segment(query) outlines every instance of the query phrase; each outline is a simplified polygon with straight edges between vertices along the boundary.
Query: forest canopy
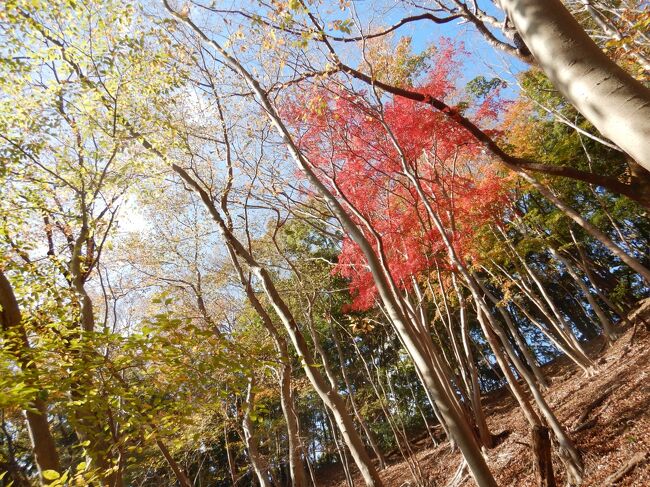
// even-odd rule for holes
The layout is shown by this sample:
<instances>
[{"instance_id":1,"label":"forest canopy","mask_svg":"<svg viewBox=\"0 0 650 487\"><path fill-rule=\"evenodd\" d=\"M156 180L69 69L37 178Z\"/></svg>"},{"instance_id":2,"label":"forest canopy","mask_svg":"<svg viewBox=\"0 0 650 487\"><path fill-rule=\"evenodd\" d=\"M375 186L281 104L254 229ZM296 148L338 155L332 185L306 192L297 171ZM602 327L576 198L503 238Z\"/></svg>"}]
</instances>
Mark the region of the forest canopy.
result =
<instances>
[{"instance_id":1,"label":"forest canopy","mask_svg":"<svg viewBox=\"0 0 650 487\"><path fill-rule=\"evenodd\" d=\"M4 0L0 10L0 486L317 486L604 485L605 462L579 435L597 423L588 413L610 399L612 383L573 424L568 420L551 371L560 363L580 380L600 382L612 354L623 371L643 327L641 312L650 290L650 14L643 0L274 0L226 1ZM631 440L630 462L607 482L650 479L644 443ZM495 430L494 399L507 397L522 421L506 431ZM516 475L503 466L504 443L526 459ZM428 467L442 463L442 444L458 457L450 471L430 475ZM438 453L419 455L421 440ZM400 481L388 470L400 464Z\"/></svg>"}]
</instances>

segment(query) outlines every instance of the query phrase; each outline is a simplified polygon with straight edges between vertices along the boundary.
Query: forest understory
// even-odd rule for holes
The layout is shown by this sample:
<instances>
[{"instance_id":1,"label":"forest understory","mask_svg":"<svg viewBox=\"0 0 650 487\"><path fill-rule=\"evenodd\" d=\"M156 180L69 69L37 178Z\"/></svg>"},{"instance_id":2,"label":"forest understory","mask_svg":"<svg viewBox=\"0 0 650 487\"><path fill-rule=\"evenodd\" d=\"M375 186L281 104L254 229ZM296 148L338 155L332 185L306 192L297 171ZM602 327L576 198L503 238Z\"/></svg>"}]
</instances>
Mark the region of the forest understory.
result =
<instances>
[{"instance_id":1,"label":"forest understory","mask_svg":"<svg viewBox=\"0 0 650 487\"><path fill-rule=\"evenodd\" d=\"M57 0L0 0L0 487L569 487L650 485L650 35L648 0Z\"/></svg>"},{"instance_id":2,"label":"forest understory","mask_svg":"<svg viewBox=\"0 0 650 487\"><path fill-rule=\"evenodd\" d=\"M563 356L543 368L551 383L546 395L550 404L568 430L572 432L585 461L584 487L603 487L613 485L620 487L644 487L650 484L650 330L638 321L650 319L650 300L645 300L636 311L645 310L637 316L637 327L628 328L614 345L603 350L603 342L600 337L590 342L588 349L597 366L595 377L586 377L577 367ZM535 485L530 454L530 437L525 419L515 400L505 387L484 397L483 401L490 431L499 438L497 446L487 452L488 462L500 486L526 487ZM448 442L442 441L434 447L428 434L413 434L412 444L419 464L431 486L443 486L470 487L475 485L465 469L461 480L457 475L462 459L458 450L452 452ZM411 486L409 468L397 451L387 456L388 467L379 473L386 486ZM333 465L318 472L323 487L346 487L345 478L339 465ZM563 470L555 454L553 461L557 485L564 485ZM443 436L439 426L434 429L438 440ZM363 485L358 474L354 479L356 485Z\"/></svg>"}]
</instances>

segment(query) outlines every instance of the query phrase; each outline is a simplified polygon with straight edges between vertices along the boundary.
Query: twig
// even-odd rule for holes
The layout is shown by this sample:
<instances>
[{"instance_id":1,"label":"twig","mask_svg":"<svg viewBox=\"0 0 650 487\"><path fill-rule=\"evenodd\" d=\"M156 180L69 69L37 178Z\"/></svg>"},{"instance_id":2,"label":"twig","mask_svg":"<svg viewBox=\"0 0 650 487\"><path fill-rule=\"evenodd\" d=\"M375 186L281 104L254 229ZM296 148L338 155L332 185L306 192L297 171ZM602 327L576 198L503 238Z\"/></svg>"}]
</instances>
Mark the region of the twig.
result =
<instances>
[{"instance_id":1,"label":"twig","mask_svg":"<svg viewBox=\"0 0 650 487\"><path fill-rule=\"evenodd\" d=\"M573 428L572 432L575 433L588 429L592 427L597 423L597 418L592 418L594 419L589 420L578 425Z\"/></svg>"},{"instance_id":2,"label":"twig","mask_svg":"<svg viewBox=\"0 0 650 487\"><path fill-rule=\"evenodd\" d=\"M615 473L606 479L604 485L607 486L613 486L618 482L638 465L644 462L648 459L648 452L642 452L635 455L620 469Z\"/></svg>"}]
</instances>

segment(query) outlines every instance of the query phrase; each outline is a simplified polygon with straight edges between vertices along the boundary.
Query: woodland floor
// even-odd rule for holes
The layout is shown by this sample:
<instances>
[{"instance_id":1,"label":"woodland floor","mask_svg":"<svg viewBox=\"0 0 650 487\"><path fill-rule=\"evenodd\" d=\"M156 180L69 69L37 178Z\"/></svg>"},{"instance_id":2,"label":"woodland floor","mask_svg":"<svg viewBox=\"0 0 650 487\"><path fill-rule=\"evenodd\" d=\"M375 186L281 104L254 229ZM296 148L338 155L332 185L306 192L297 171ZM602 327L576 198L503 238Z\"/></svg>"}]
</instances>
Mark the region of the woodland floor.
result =
<instances>
[{"instance_id":1,"label":"woodland floor","mask_svg":"<svg viewBox=\"0 0 650 487\"><path fill-rule=\"evenodd\" d=\"M650 487L650 333L641 322L636 329L629 329L608 350L603 350L602 342L595 341L590 344L590 354L597 364L596 376L590 378L564 359L560 359L546 366L545 371L552 383L545 396L560 420L571 433L583 456L585 466L584 487L624 486ZM488 451L488 462L499 486L534 486L531 458L527 444L530 440L526 422L511 395L503 389L484 398L491 433L504 437L500 444ZM430 486L447 486L453 478L461 462L460 453L450 451L447 441L434 448L429 437L425 436L413 445L420 466ZM408 465L397 453L389 457L389 466L380 473L386 487L414 486ZM323 487L346 487L343 469L332 466L319 472L318 484ZM622 471L630 460L641 455L645 458L613 485L609 479ZM555 453L553 461L558 487L565 484L564 471ZM589 411L582 423L584 429L572 433L581 415ZM470 487L476 485L466 474L459 486ZM359 475L354 473L355 485L364 485ZM610 389L600 404L594 404Z\"/></svg>"}]
</instances>

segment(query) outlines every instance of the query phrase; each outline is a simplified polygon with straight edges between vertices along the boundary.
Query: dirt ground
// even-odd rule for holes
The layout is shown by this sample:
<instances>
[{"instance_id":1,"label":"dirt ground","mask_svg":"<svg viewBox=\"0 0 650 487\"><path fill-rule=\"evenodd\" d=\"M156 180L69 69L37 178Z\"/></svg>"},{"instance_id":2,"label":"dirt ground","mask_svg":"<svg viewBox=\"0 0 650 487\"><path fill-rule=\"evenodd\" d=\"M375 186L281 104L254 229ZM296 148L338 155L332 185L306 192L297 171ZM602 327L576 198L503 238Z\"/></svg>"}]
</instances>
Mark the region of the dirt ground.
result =
<instances>
[{"instance_id":1,"label":"dirt ground","mask_svg":"<svg viewBox=\"0 0 650 487\"><path fill-rule=\"evenodd\" d=\"M545 372L551 380L551 386L544 394L558 418L570 433L583 456L585 471L583 486L588 487L621 486L650 487L650 334L641 323L636 330L628 329L610 348L603 350L602 342L590 343L590 356L597 362L596 376L588 377L563 358L545 367ZM504 389L487 396L484 400L491 433L504 437L501 443L487 452L488 463L500 486L534 486L527 424L511 395ZM460 453L451 451L447 441L434 448L428 436L413 445L419 466L429 486L448 486L453 479L461 462ZM416 486L408 464L398 454L389 457L389 466L380 473L386 487ZM333 466L318 473L319 485L323 487L346 487L343 471ZM565 485L564 469L554 453L553 463L558 486ZM612 485L611 477L624 470L630 460L640 456L644 458ZM465 470L463 480L457 486L471 487L475 485ZM364 486L360 476L355 472L355 486ZM577 420L587 413L579 426Z\"/></svg>"}]
</instances>

